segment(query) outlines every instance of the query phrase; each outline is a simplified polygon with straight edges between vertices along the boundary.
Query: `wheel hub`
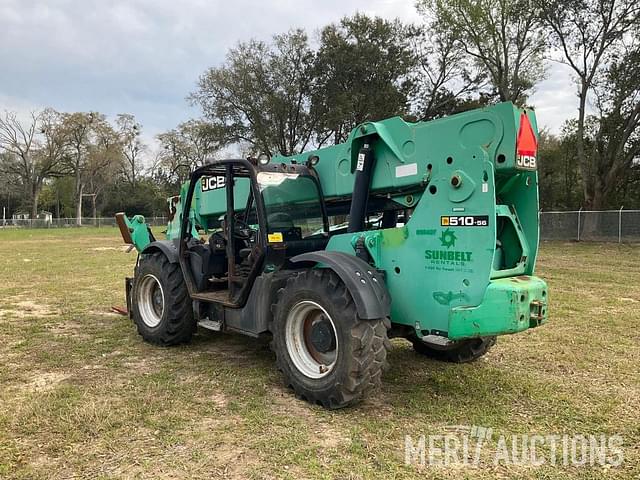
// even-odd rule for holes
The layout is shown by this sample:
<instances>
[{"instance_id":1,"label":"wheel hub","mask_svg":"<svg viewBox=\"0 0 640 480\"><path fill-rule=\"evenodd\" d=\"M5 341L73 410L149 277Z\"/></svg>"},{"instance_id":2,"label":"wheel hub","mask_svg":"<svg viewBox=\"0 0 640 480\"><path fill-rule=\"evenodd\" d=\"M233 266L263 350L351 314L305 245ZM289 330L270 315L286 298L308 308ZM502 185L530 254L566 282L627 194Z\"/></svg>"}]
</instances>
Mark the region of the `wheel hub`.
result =
<instances>
[{"instance_id":1,"label":"wheel hub","mask_svg":"<svg viewBox=\"0 0 640 480\"><path fill-rule=\"evenodd\" d=\"M148 274L140 279L140 283L137 289L137 295L136 299L142 320L148 327L153 328L157 327L160 323L164 312L164 296L162 286L158 278L151 274Z\"/></svg>"},{"instance_id":2,"label":"wheel hub","mask_svg":"<svg viewBox=\"0 0 640 480\"><path fill-rule=\"evenodd\" d=\"M162 316L163 302L163 298L162 291L156 283L153 291L152 298L152 302L153 308L155 312L158 316Z\"/></svg>"},{"instance_id":3,"label":"wheel hub","mask_svg":"<svg viewBox=\"0 0 640 480\"><path fill-rule=\"evenodd\" d=\"M323 316L320 319L316 320L312 323L310 337L310 341L313 347L320 353L326 353L330 351L335 350L336 346L335 336L333 332L333 329L329 321Z\"/></svg>"},{"instance_id":4,"label":"wheel hub","mask_svg":"<svg viewBox=\"0 0 640 480\"><path fill-rule=\"evenodd\" d=\"M310 378L318 379L329 375L336 365L338 357L338 343L335 324L325 309L319 304L309 300L303 300L293 306L288 313L286 321L286 345L290 358L295 366L301 373Z\"/></svg>"}]
</instances>

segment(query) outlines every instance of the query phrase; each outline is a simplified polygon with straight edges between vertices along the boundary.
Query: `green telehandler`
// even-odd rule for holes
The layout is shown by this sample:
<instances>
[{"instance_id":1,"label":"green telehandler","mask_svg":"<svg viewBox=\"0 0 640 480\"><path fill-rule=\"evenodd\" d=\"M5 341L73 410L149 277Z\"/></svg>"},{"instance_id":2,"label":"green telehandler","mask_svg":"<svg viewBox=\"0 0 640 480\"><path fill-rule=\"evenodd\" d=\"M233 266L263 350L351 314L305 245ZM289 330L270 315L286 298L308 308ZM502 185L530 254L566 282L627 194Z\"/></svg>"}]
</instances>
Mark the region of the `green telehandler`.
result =
<instances>
[{"instance_id":1,"label":"green telehandler","mask_svg":"<svg viewBox=\"0 0 640 480\"><path fill-rule=\"evenodd\" d=\"M533 275L538 247L537 129L534 111L504 103L428 122L408 123L397 117L359 125L342 144L288 157L215 160L193 171L177 197L169 198L169 221L165 239L157 240L142 216L116 215L124 241L136 247L139 254L134 276L125 280L128 312L145 341L167 346L189 341L197 326L216 331L232 331L255 337L268 336L286 383L299 397L328 408L339 408L358 402L380 385L391 337L407 338L419 354L451 362L470 362L484 355L500 335L523 331L546 322L548 294L546 283Z\"/></svg>"}]
</instances>

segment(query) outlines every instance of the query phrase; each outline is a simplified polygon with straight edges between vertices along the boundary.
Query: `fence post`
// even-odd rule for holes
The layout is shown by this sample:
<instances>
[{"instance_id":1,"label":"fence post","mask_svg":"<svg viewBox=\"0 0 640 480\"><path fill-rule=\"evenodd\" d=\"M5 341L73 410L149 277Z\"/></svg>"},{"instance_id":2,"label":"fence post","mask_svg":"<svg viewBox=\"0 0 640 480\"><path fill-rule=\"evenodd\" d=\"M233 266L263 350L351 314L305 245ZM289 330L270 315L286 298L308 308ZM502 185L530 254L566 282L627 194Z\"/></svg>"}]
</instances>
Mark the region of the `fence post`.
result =
<instances>
[{"instance_id":1,"label":"fence post","mask_svg":"<svg viewBox=\"0 0 640 480\"><path fill-rule=\"evenodd\" d=\"M583 209L583 207L581 206L578 212L577 231L577 240L579 243L580 239L581 221L581 213Z\"/></svg>"},{"instance_id":2,"label":"fence post","mask_svg":"<svg viewBox=\"0 0 640 480\"><path fill-rule=\"evenodd\" d=\"M618 243L621 243L621 238L622 214L623 206L621 206L619 212L618 232Z\"/></svg>"}]
</instances>

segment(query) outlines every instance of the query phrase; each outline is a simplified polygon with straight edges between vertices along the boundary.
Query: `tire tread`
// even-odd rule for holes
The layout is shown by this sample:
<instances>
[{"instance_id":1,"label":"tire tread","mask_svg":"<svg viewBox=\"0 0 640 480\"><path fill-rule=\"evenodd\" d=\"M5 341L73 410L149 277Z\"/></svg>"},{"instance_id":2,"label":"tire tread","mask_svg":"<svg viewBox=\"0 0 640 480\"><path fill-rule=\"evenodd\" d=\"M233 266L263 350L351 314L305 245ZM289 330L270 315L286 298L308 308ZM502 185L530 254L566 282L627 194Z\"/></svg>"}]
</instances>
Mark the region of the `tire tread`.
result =
<instances>
[{"instance_id":1,"label":"tire tread","mask_svg":"<svg viewBox=\"0 0 640 480\"><path fill-rule=\"evenodd\" d=\"M341 320L350 321L349 330L351 348L349 352L351 369L343 378L341 382L336 382L329 391L321 394L307 388L296 380L287 367L287 346L278 343L278 335L274 334L272 348L276 354L276 362L279 370L283 373L286 386L293 389L297 397L330 409L342 408L356 403L381 386L382 374L387 368L387 355L390 345L387 335L387 331L391 324L388 318L369 320L359 319L355 304L346 286L334 272L327 269L318 268L303 271L289 278L284 287L277 292L277 299L272 308L274 315L274 323L286 319L286 312L280 311L288 295L301 288L318 292L341 311ZM271 327L278 328L277 324Z\"/></svg>"},{"instance_id":2,"label":"tire tread","mask_svg":"<svg viewBox=\"0 0 640 480\"><path fill-rule=\"evenodd\" d=\"M140 318L137 310L134 306L134 319L138 332L147 342L162 346L170 346L189 342L196 329L191 302L179 264L171 263L162 252L154 252L142 256L137 271L151 264L162 272L163 289L166 289L165 304L167 311L167 320L159 330L152 332L145 328L144 324ZM137 287L134 283L134 292Z\"/></svg>"}]
</instances>

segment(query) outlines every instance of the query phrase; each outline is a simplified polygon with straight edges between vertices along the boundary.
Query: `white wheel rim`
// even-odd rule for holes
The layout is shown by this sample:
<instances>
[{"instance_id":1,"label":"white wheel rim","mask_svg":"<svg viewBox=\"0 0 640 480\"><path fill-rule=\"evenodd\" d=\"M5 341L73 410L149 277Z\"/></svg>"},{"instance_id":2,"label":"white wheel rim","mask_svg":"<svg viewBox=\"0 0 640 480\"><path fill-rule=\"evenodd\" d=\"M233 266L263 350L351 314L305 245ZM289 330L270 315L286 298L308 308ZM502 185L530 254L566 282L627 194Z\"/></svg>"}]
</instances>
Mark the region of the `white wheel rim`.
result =
<instances>
[{"instance_id":1,"label":"white wheel rim","mask_svg":"<svg viewBox=\"0 0 640 480\"><path fill-rule=\"evenodd\" d=\"M160 281L153 274L146 274L140 281L137 298L138 307L143 323L151 328L158 326L161 321L164 310L165 303L164 298L164 293Z\"/></svg>"},{"instance_id":2,"label":"white wheel rim","mask_svg":"<svg viewBox=\"0 0 640 480\"><path fill-rule=\"evenodd\" d=\"M320 379L330 374L336 364L339 348L336 327L331 317L323 307L312 301L306 300L297 303L290 310L287 316L285 333L287 350L292 361L296 368L305 376L314 379ZM329 324L335 347L325 352L319 351L310 340L310 330L315 323L327 321L325 329Z\"/></svg>"}]
</instances>

